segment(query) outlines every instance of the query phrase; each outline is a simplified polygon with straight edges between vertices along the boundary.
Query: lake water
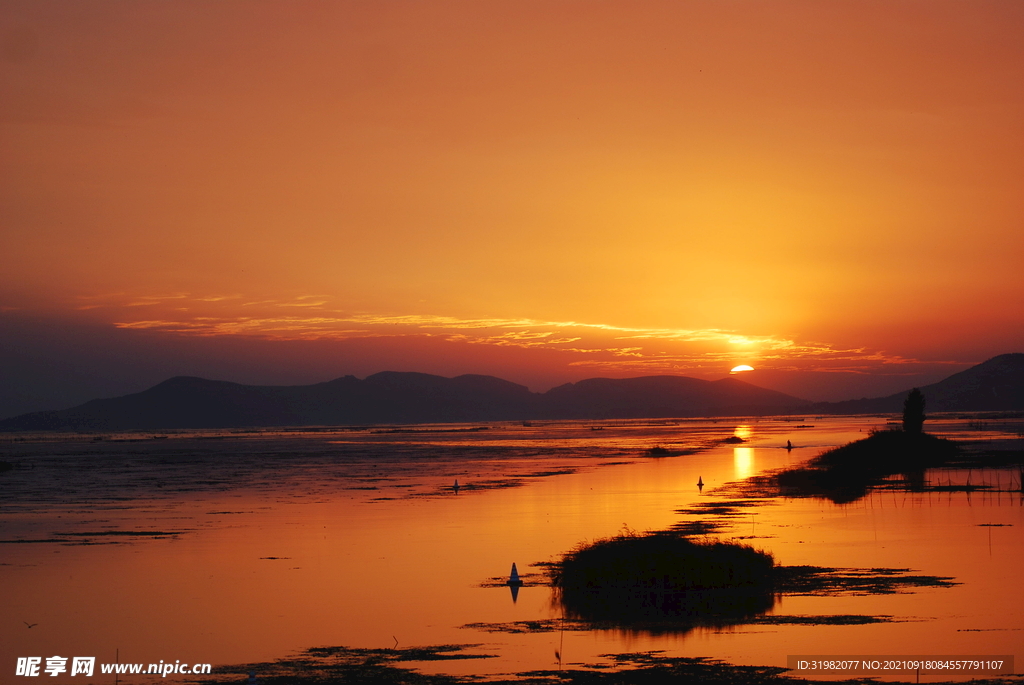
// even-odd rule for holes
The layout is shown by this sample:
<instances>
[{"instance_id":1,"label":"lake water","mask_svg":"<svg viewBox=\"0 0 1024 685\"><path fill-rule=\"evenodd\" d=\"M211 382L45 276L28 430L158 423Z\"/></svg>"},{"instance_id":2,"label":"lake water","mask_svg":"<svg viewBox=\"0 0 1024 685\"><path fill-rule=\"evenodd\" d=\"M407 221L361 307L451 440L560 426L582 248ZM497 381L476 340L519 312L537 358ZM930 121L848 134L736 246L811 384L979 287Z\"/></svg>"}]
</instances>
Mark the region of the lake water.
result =
<instances>
[{"instance_id":1,"label":"lake water","mask_svg":"<svg viewBox=\"0 0 1024 685\"><path fill-rule=\"evenodd\" d=\"M319 431L201 432L92 436L4 436L0 456L17 467L0 475L0 585L5 589L0 634L0 665L13 670L17 656L92 655L100 661L185 661L229 665L274 660L315 646L386 647L468 643L496 658L414 664L424 672L507 674L559 666L602 662L602 654L658 650L670 655L715 657L734 664L784 666L789 654L1019 654L1024 637L1024 594L1018 590L1024 561L1024 508L1016 469L929 473L933 483L984 483L992 488L970 492L907 492L882 487L850 505L814 499L775 499L730 518L720 534L771 552L780 564L864 568L906 568L955 579L955 587L922 587L906 594L780 598L771 613L788 616L864 615L893 617L893 621L866 625L747 625L659 635L613 630L506 633L464 626L555 619L561 615L548 586L526 583L514 604L508 587L480 587L507 574L513 561L524 573L587 540L614 535L624 528L658 531L698 516L678 512L719 498L716 489L771 469L792 466L886 424L877 416L790 419L514 424L409 427ZM927 424L932 432L1019 450L1018 428L948 419ZM681 455L655 458L645 455L655 445ZM746 442L722 443L733 435Z\"/></svg>"}]
</instances>

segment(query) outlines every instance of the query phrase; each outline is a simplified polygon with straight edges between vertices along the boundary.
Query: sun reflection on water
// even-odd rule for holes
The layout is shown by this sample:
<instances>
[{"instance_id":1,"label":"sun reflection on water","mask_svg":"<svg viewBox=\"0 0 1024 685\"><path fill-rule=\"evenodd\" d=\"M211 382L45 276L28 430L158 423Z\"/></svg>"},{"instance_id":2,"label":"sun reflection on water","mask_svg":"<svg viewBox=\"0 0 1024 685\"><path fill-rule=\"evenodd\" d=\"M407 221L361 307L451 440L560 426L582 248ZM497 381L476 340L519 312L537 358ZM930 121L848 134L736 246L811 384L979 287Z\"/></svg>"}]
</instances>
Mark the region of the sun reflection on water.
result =
<instances>
[{"instance_id":1,"label":"sun reflection on water","mask_svg":"<svg viewBox=\"0 0 1024 685\"><path fill-rule=\"evenodd\" d=\"M734 475L736 479L745 479L753 475L755 470L754 461L754 448L746 447L736 447L734 450Z\"/></svg>"}]
</instances>

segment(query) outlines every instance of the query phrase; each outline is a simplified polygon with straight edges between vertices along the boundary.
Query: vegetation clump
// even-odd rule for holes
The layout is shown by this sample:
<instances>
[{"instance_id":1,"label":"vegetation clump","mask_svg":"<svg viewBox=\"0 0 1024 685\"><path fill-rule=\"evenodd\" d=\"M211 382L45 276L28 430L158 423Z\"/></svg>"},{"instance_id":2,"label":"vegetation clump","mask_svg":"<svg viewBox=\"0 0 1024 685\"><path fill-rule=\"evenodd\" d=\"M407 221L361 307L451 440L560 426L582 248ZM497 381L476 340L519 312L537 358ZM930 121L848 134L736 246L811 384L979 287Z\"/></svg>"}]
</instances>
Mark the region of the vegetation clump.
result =
<instances>
[{"instance_id":1,"label":"vegetation clump","mask_svg":"<svg viewBox=\"0 0 1024 685\"><path fill-rule=\"evenodd\" d=\"M916 433L897 430L876 431L868 437L828 451L819 456L813 463L818 466L830 469L869 473L883 476L941 465L959 453L959 448L955 442L925 433Z\"/></svg>"},{"instance_id":2,"label":"vegetation clump","mask_svg":"<svg viewBox=\"0 0 1024 685\"><path fill-rule=\"evenodd\" d=\"M775 476L775 481L785 494L824 496L836 502L851 502L865 495L868 488L893 475L902 474L908 483L922 485L925 469L941 466L956 458L960 453L960 448L955 442L924 433L922 429L926 417L924 413L925 401L923 394L916 388L909 393L904 405L903 430L876 431L868 437L825 452L804 467L783 471Z\"/></svg>"},{"instance_id":3,"label":"vegetation clump","mask_svg":"<svg viewBox=\"0 0 1024 685\"><path fill-rule=\"evenodd\" d=\"M493 658L497 655L472 653L468 651L481 645L440 645L405 649L329 647L315 647L297 655L272 662L215 667L213 677L197 681L202 685L226 685L243 682L247 673L256 673L260 685L294 685L299 682L320 685L350 685L354 683L416 685L455 685L466 681L459 676L423 674L401 665L404 662L439 661Z\"/></svg>"},{"instance_id":4,"label":"vegetation clump","mask_svg":"<svg viewBox=\"0 0 1024 685\"><path fill-rule=\"evenodd\" d=\"M813 460L805 467L783 471L774 477L783 495L823 497L838 503L853 502L867 495L867 488L897 474L902 474L907 484L924 486L925 469L941 466L959 455L959 447L955 442L926 433L910 433L900 430L887 430L874 433L863 439L832 449Z\"/></svg>"},{"instance_id":5,"label":"vegetation clump","mask_svg":"<svg viewBox=\"0 0 1024 685\"><path fill-rule=\"evenodd\" d=\"M693 540L682 534L670 531L642 534L627 530L620 535L580 546L565 555L552 569L552 579L568 616L590 621L613 621L619 625L652 630L659 623L672 623L666 629L727 625L771 609L774 603L773 582L774 557L744 544Z\"/></svg>"},{"instance_id":6,"label":"vegetation clump","mask_svg":"<svg viewBox=\"0 0 1024 685\"><path fill-rule=\"evenodd\" d=\"M564 555L555 572L555 584L562 589L589 589L642 588L661 591L682 591L755 586L770 580L774 563L772 555L745 545L732 543L695 541L682 535L666 532L642 534L627 529L619 535L580 546Z\"/></svg>"},{"instance_id":7,"label":"vegetation clump","mask_svg":"<svg viewBox=\"0 0 1024 685\"><path fill-rule=\"evenodd\" d=\"M893 475L902 474L908 483L923 483L924 470L944 465L961 453L956 442L924 433L915 433L898 430L878 431L866 438L825 452L804 467L784 471L776 475L775 479L783 494L818 496L826 497L836 502L851 502L865 495L868 488Z\"/></svg>"}]
</instances>

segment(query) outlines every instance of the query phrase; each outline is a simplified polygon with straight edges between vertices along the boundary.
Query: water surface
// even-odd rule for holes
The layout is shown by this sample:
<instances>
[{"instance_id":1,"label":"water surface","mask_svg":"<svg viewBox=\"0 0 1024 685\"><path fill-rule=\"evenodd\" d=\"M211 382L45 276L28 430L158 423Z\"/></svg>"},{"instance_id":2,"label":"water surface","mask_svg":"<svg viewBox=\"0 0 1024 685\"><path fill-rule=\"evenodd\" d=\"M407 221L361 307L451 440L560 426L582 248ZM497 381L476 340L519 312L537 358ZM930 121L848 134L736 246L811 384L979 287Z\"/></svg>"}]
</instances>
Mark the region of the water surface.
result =
<instances>
[{"instance_id":1,"label":"water surface","mask_svg":"<svg viewBox=\"0 0 1024 685\"><path fill-rule=\"evenodd\" d=\"M780 597L771 613L790 616L845 614L892 616L893 622L864 625L748 625L658 635L617 629L506 634L463 626L560 618L549 588L529 583L514 602L506 587L480 587L516 562L522 572L587 540L613 535L623 529L659 530L699 516L677 512L723 496L715 490L770 469L792 466L885 424L877 416L713 421L577 422L529 425L439 426L312 431L200 432L91 436L34 436L0 443L1 457L18 467L0 475L0 580L7 591L0 638L4 669L22 655L96 655L97 659L146 662L177 659L221 665L272 660L314 646L380 647L472 643L493 659L416 664L428 672L503 674L557 667L556 649L564 664L600 662L602 654L658 649L670 655L715 657L736 664L784 666L787 654L1013 654L1024 639L1024 596L1016 589L1024 562L1024 518L1018 473L1012 470L929 473L934 483L984 482L993 488L972 492L906 492L897 487L875 489L864 499L843 506L816 499L778 499L730 518L721 534L768 550L784 565L909 568L959 581L953 588L920 588L908 594L825 597ZM1012 440L1015 433L948 419L926 427L964 438ZM677 456L650 457L646 450L658 446ZM722 443L734 435L746 442Z\"/></svg>"}]
</instances>

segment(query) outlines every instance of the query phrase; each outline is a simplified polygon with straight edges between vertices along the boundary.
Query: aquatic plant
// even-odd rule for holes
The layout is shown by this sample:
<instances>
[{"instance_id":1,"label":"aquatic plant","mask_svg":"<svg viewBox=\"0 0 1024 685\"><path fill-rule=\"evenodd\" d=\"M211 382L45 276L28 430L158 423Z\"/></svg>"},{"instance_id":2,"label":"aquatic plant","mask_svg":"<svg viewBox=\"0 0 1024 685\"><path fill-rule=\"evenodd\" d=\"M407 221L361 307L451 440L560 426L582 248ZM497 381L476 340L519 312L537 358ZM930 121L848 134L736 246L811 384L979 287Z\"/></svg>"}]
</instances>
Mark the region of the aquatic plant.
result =
<instances>
[{"instance_id":1,"label":"aquatic plant","mask_svg":"<svg viewBox=\"0 0 1024 685\"><path fill-rule=\"evenodd\" d=\"M775 476L775 481L784 494L826 497L838 503L855 501L866 494L868 488L895 474L903 474L908 483L922 481L924 469L940 466L957 457L961 452L956 442L920 432L916 433L899 430L886 430L872 433L869 437L826 451L803 467L782 471Z\"/></svg>"},{"instance_id":2,"label":"aquatic plant","mask_svg":"<svg viewBox=\"0 0 1024 685\"><path fill-rule=\"evenodd\" d=\"M697 626L716 626L727 625L768 610L775 604L772 588L774 559L770 554L742 544L693 540L677 532L669 531L641 534L628 530L619 535L581 545L564 555L550 570L558 598L568 616L591 621L611 621L623 627L650 630L687 630Z\"/></svg>"},{"instance_id":3,"label":"aquatic plant","mask_svg":"<svg viewBox=\"0 0 1024 685\"><path fill-rule=\"evenodd\" d=\"M565 555L555 568L553 581L561 589L609 589L619 587L655 589L669 591L741 587L758 585L770 580L774 561L773 555L742 544L713 541L695 541L677 533L664 531L649 533L640 533L626 528L620 535L580 545Z\"/></svg>"}]
</instances>

